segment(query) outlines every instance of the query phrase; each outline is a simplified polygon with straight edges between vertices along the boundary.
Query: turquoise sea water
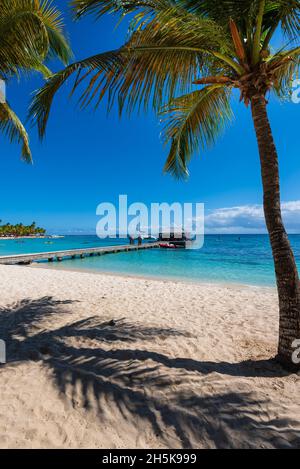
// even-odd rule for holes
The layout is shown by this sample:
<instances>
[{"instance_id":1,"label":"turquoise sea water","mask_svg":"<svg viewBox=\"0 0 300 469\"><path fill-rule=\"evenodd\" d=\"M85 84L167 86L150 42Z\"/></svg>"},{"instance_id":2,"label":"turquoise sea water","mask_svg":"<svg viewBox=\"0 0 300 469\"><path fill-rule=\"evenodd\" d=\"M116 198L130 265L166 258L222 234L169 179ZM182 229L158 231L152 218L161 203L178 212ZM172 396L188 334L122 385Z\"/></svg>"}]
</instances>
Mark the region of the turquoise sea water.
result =
<instances>
[{"instance_id":1,"label":"turquoise sea water","mask_svg":"<svg viewBox=\"0 0 300 469\"><path fill-rule=\"evenodd\" d=\"M119 273L134 275L182 279L195 281L221 282L271 286L275 284L271 252L268 237L264 235L206 235L204 247L200 251L180 250L169 250L157 249L126 253L112 254L106 256L72 260L67 260L59 264L42 263L46 267L64 269ZM53 251L76 248L121 244L127 243L127 240L110 240L101 241L95 236L67 236L63 239L44 240L39 239L18 241L14 240L0 240L0 255ZM298 266L300 269L300 235L291 235L290 237L295 253Z\"/></svg>"}]
</instances>

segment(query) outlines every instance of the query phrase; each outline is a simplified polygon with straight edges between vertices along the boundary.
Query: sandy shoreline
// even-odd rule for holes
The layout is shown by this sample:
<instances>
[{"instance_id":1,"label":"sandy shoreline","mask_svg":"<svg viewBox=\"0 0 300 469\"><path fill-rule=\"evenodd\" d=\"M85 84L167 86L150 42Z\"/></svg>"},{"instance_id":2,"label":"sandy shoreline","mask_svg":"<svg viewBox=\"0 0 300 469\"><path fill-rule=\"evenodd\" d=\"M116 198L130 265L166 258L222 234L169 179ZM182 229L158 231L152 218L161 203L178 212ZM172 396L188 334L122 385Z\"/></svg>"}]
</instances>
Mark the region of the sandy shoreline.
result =
<instances>
[{"instance_id":1,"label":"sandy shoreline","mask_svg":"<svg viewBox=\"0 0 300 469\"><path fill-rule=\"evenodd\" d=\"M215 285L231 289L239 289L248 288L253 289L257 288L260 290L264 289L265 290L272 293L276 292L276 287L269 285L254 285L235 282L216 281L214 282L202 279L192 278L171 277L154 275L150 275L112 271L105 271L80 268L69 267L65 267L60 263L54 263L52 264L47 262L43 263L39 262L34 262L26 267L31 268L42 269L66 272L75 272L83 274L106 276L142 280L149 280L155 282L188 284L189 285L211 286Z\"/></svg>"},{"instance_id":2,"label":"sandy shoreline","mask_svg":"<svg viewBox=\"0 0 300 469\"><path fill-rule=\"evenodd\" d=\"M0 426L0 447L5 448L68 448L72 447L99 448L175 448L190 447L199 448L300 447L300 376L293 374L287 375L268 360L276 353L278 314L276 291L269 287L249 287L188 283L66 271L12 266L0 266L0 339L6 340L8 364L0 366L1 381Z\"/></svg>"}]
</instances>

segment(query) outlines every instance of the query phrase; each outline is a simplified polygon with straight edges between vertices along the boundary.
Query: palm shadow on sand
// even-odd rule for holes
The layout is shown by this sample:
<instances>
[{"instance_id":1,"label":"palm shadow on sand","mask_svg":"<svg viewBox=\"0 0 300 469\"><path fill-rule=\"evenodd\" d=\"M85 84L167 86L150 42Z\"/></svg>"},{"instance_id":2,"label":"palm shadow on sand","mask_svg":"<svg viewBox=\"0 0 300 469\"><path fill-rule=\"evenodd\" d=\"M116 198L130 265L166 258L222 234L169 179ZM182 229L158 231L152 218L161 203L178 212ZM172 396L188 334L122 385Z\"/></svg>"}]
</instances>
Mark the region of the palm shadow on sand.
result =
<instances>
[{"instance_id":1,"label":"palm shadow on sand","mask_svg":"<svg viewBox=\"0 0 300 469\"><path fill-rule=\"evenodd\" d=\"M250 361L238 363L216 362L201 362L186 358L174 358L149 350L153 340L179 336L191 336L185 332L170 328L151 328L121 320L100 321L98 316L71 323L53 330L43 329L43 321L66 313L71 301L58 301L50 296L35 300L25 299L16 304L0 309L0 337L6 341L8 362L6 366L16 366L22 362L32 360L40 361L52 371L55 383L65 399L69 399L74 407L79 405L88 410L96 403L99 416L104 412L103 402L116 406L124 419L131 419L133 426L135 419L140 419L150 425L154 434L159 437L165 446L171 445L175 438L181 447L188 448L200 446L225 448L236 447L253 448L266 447L300 447L299 422L279 417L271 419L265 410L270 404L269 400L259 398L251 392L234 392L222 385L220 392L210 395L201 391L206 378L209 374L217 380L223 375L236 378L268 378L283 377L287 374L273 361ZM137 341L148 346L141 350L133 347ZM193 392L189 386L189 382L193 382ZM169 440L170 433L173 439Z\"/></svg>"}]
</instances>

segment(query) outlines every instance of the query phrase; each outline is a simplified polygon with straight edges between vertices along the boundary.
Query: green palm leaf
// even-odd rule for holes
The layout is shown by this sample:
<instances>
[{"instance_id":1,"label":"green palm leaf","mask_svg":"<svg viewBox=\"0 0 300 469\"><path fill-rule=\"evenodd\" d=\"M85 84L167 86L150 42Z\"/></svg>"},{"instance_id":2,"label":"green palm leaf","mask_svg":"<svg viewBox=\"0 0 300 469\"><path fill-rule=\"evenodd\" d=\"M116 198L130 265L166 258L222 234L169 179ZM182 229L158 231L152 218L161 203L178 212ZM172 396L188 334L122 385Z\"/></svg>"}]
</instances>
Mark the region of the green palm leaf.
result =
<instances>
[{"instance_id":1,"label":"green palm leaf","mask_svg":"<svg viewBox=\"0 0 300 469\"><path fill-rule=\"evenodd\" d=\"M292 92L293 81L299 76L300 58L300 48L295 48L295 49L281 53L277 54L271 58L267 66L272 69L274 80L273 85L273 89L276 95L281 99L285 100L291 96Z\"/></svg>"},{"instance_id":2,"label":"green palm leaf","mask_svg":"<svg viewBox=\"0 0 300 469\"><path fill-rule=\"evenodd\" d=\"M178 178L184 176L188 176L188 164L193 154L201 149L205 149L209 145L213 144L218 136L225 126L232 118L233 114L230 106L228 92L223 85L212 85L174 100L162 110L162 114L165 118L165 125L163 133L164 140L166 144L171 142L170 152L164 170L171 173Z\"/></svg>"},{"instance_id":3,"label":"green palm leaf","mask_svg":"<svg viewBox=\"0 0 300 469\"><path fill-rule=\"evenodd\" d=\"M52 57L58 57L65 65L71 57L71 49L63 33L63 24L60 12L53 6L52 1L44 0L0 0L0 76L1 80L7 80L22 73L28 73L35 71L42 73L46 78L52 74L45 64L46 60ZM23 142L22 156L26 160L31 160L27 134L22 124L7 104L1 104L1 123L0 128L13 141Z\"/></svg>"},{"instance_id":4,"label":"green palm leaf","mask_svg":"<svg viewBox=\"0 0 300 469\"><path fill-rule=\"evenodd\" d=\"M177 4L176 0L142 0L144 1L136 0L72 0L71 4L78 18L87 14L95 14L97 18L98 18L108 13L118 13L122 15L128 14L139 10L143 9L144 13L154 12L154 11L158 12L162 9L173 7Z\"/></svg>"},{"instance_id":5,"label":"green palm leaf","mask_svg":"<svg viewBox=\"0 0 300 469\"><path fill-rule=\"evenodd\" d=\"M42 22L45 26L47 32L49 43L49 48L47 53L47 57L49 58L58 57L64 64L68 64L73 55L70 45L64 33L64 26L62 16L60 12L52 5L52 1L44 0L41 4L38 14Z\"/></svg>"},{"instance_id":6,"label":"green palm leaf","mask_svg":"<svg viewBox=\"0 0 300 469\"><path fill-rule=\"evenodd\" d=\"M12 110L7 103L0 103L0 128L1 132L7 136L11 142L16 142L22 144L22 158L27 162L32 162L31 152L29 146L29 139L26 131L23 125L17 116Z\"/></svg>"},{"instance_id":7,"label":"green palm leaf","mask_svg":"<svg viewBox=\"0 0 300 469\"><path fill-rule=\"evenodd\" d=\"M49 116L51 105L56 92L68 79L72 74L77 73L77 78L74 85L73 93L81 81L80 74L85 71L84 78L94 72L101 75L103 74L108 76L119 67L122 59L121 55L118 50L106 53L97 55L72 64L65 69L49 78L45 85L37 93L30 107L30 112L31 118L37 121L39 125L39 133L41 137L44 135L46 126Z\"/></svg>"},{"instance_id":8,"label":"green palm leaf","mask_svg":"<svg viewBox=\"0 0 300 469\"><path fill-rule=\"evenodd\" d=\"M2 0L0 12L0 70L4 73L15 73L21 69L36 69L38 64L43 62L48 57L54 55L61 59L64 63L68 62L71 56L71 50L63 34L61 17L59 12L52 6L52 2L44 1L43 2L30 0Z\"/></svg>"},{"instance_id":9,"label":"green palm leaf","mask_svg":"<svg viewBox=\"0 0 300 469\"><path fill-rule=\"evenodd\" d=\"M300 28L300 0L278 0L270 1L270 0L266 2L265 29L269 28L270 31L273 32L276 25L280 25L284 34L291 40L298 39Z\"/></svg>"}]
</instances>

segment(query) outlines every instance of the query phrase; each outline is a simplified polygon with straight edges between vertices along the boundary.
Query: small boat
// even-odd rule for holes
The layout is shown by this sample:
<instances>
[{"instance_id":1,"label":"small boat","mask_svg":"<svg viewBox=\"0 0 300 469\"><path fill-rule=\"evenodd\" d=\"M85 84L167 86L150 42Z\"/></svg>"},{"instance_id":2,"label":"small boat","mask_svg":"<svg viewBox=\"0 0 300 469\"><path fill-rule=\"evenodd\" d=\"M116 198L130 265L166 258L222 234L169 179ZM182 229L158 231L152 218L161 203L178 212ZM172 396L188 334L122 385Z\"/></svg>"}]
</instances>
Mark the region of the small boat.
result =
<instances>
[{"instance_id":1,"label":"small boat","mask_svg":"<svg viewBox=\"0 0 300 469\"><path fill-rule=\"evenodd\" d=\"M186 247L186 243L188 240L187 234L183 231L178 232L171 229L170 228L169 232L163 232L159 233L158 241L162 243L162 247L166 249L180 249L178 248L185 249Z\"/></svg>"},{"instance_id":2,"label":"small boat","mask_svg":"<svg viewBox=\"0 0 300 469\"><path fill-rule=\"evenodd\" d=\"M159 244L160 248L167 249L177 249L176 245L169 243L161 243Z\"/></svg>"}]
</instances>

